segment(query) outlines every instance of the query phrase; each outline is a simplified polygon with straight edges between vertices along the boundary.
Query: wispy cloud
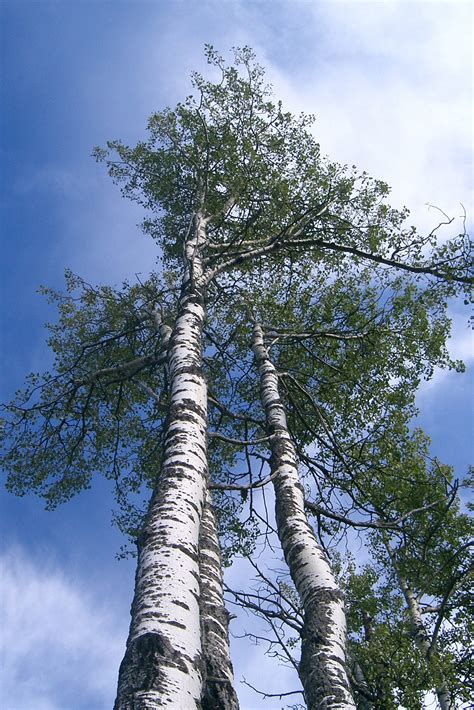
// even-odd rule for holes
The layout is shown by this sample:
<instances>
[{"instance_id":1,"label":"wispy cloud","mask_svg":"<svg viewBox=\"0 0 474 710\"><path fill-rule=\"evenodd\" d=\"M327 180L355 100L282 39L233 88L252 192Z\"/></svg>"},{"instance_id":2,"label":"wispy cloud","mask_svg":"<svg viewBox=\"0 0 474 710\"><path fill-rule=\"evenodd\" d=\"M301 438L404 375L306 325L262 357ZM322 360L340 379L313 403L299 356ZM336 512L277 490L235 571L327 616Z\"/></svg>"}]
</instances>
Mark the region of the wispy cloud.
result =
<instances>
[{"instance_id":1,"label":"wispy cloud","mask_svg":"<svg viewBox=\"0 0 474 710\"><path fill-rule=\"evenodd\" d=\"M418 391L417 400L420 407L430 408L434 406L434 398L439 396L439 387L450 389L452 394L456 390L461 393L470 384L466 382L467 375L462 375L452 370L437 368L430 380L422 381ZM474 366L474 331L468 328L465 317L455 314L453 321L452 333L447 344L451 359L460 360L465 364L467 372L472 375L472 370Z\"/></svg>"},{"instance_id":2,"label":"wispy cloud","mask_svg":"<svg viewBox=\"0 0 474 710\"><path fill-rule=\"evenodd\" d=\"M68 709L107 710L112 706L118 667L123 651L127 619L114 613L114 605L99 596L99 592L83 578L70 578L51 561L44 562L30 557L23 547L12 547L0 556L1 627L0 639L3 646L0 691L0 706L6 710L62 710Z\"/></svg>"},{"instance_id":3,"label":"wispy cloud","mask_svg":"<svg viewBox=\"0 0 474 710\"><path fill-rule=\"evenodd\" d=\"M273 57L270 74L277 91L291 107L316 114L317 120L314 131L325 153L344 163L354 164L391 184L393 205L407 204L412 211L412 220L423 229L435 226L438 215L428 210L427 203L435 204L456 217L462 213L460 201L468 208L472 201L472 102L469 88L472 82L470 27L472 23L472 10L468 3L378 2L334 2L307 5L305 32L300 46L294 47L296 60L290 71Z\"/></svg>"}]
</instances>

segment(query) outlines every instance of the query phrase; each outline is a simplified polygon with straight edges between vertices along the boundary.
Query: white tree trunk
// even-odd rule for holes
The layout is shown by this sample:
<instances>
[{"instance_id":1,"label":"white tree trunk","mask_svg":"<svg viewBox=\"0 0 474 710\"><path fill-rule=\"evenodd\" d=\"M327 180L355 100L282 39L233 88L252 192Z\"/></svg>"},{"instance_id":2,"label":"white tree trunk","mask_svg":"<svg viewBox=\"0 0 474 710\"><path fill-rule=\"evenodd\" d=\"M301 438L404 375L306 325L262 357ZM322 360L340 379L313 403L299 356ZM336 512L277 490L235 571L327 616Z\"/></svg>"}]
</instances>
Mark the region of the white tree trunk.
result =
<instances>
[{"instance_id":1,"label":"white tree trunk","mask_svg":"<svg viewBox=\"0 0 474 710\"><path fill-rule=\"evenodd\" d=\"M207 390L202 371L202 331L205 315L205 288L200 257L200 247L205 241L206 222L199 212L194 219L192 233L185 246L185 270L178 316L169 342L168 361L170 384L170 408L165 432L163 458L157 484L153 494L140 543L130 630L125 656L121 664L115 710L149 710L165 706L185 710L199 708L202 694L202 659L199 602L199 534L207 480L206 430L207 426Z\"/></svg>"},{"instance_id":2,"label":"white tree trunk","mask_svg":"<svg viewBox=\"0 0 474 710\"><path fill-rule=\"evenodd\" d=\"M228 630L229 616L224 604L222 563L214 513L212 507L210 491L208 491L201 524L199 557L200 561L201 595L200 599L204 677L202 703L203 710L238 710L239 705L233 682L233 672L230 656Z\"/></svg>"},{"instance_id":3,"label":"white tree trunk","mask_svg":"<svg viewBox=\"0 0 474 710\"><path fill-rule=\"evenodd\" d=\"M432 665L432 651L430 639L427 630L423 621L419 603L413 592L407 579L401 574L392 548L387 537L384 533L383 538L384 545L397 577L401 591L404 597L409 616L412 629L412 636L415 644L421 653L428 667ZM450 693L443 678L441 684L435 688L435 691L441 710L450 710L454 707Z\"/></svg>"},{"instance_id":4,"label":"white tree trunk","mask_svg":"<svg viewBox=\"0 0 474 710\"><path fill-rule=\"evenodd\" d=\"M266 417L267 432L270 437L272 475L275 489L277 531L291 576L300 597L304 612L304 627L302 635L302 653L299 671L305 692L307 705L310 710L342 710L356 707L351 695L347 667L346 644L346 627L343 596L336 582L323 549L317 542L305 513L303 489L299 479L295 449L288 432L285 410L279 394L277 372L264 345L263 332L259 325L254 326L253 349L260 376L261 395Z\"/></svg>"},{"instance_id":5,"label":"white tree trunk","mask_svg":"<svg viewBox=\"0 0 474 710\"><path fill-rule=\"evenodd\" d=\"M372 710L374 706L373 705L365 694L369 692L366 680L364 674L360 665L354 657L351 661L354 681L359 692L359 698L357 706L358 710Z\"/></svg>"}]
</instances>

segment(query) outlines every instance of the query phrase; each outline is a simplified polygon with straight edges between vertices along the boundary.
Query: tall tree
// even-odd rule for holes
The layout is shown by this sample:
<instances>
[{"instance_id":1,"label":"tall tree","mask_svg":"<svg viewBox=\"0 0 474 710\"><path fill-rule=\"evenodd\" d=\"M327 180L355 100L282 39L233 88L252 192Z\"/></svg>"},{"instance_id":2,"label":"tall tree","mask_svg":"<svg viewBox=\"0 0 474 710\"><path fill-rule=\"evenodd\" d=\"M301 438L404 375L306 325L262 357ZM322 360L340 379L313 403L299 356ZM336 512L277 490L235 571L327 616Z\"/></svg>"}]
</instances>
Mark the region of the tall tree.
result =
<instances>
[{"instance_id":1,"label":"tall tree","mask_svg":"<svg viewBox=\"0 0 474 710\"><path fill-rule=\"evenodd\" d=\"M217 528L210 491L207 491L205 505L201 522L199 545L200 577L201 592L200 601L200 613L204 662L204 693L202 701L203 709L221 708L228 710L238 709L238 702L233 683L233 671L230 657L228 631L228 613L223 602L223 572Z\"/></svg>"},{"instance_id":2,"label":"tall tree","mask_svg":"<svg viewBox=\"0 0 474 710\"><path fill-rule=\"evenodd\" d=\"M281 363L287 360L286 396L290 428L307 466L347 494L358 492L354 450L366 436L365 427L386 408L408 405L421 370L412 362L421 341L403 321L412 312L431 338L423 368L448 362L443 343L446 333L445 299L472 283L465 234L438 246L435 233L420 235L405 226L406 211L395 211L386 204L387 184L324 160L310 131L311 117L294 118L272 102L261 71L248 47L235 52L235 66L227 66L211 47L207 57L220 76L215 83L193 74L194 95L175 108L154 114L149 121L149 139L131 149L117 141L94 151L127 196L137 200L149 210L143 227L160 245L167 273L124 291L83 285L79 309L71 298L60 302L62 325L53 331L51 342L57 356L53 375L31 377L29 388L10 405L5 464L10 473L9 487L17 492L38 489L52 506L88 485L93 471L103 470L116 481L119 502L126 512L121 524L137 534L139 553L130 633L119 679L116 709L156 707L167 703L179 707L199 707L215 700L235 706L218 574L208 566L212 524L208 498L209 480L228 488L233 483L224 462L239 464L235 446L262 458L262 438L274 436L252 397L252 377L239 376L232 349L243 333L240 311L249 299L262 299L262 312L288 347L282 349ZM338 707L351 707L346 681L333 678L329 684L308 682L309 707L327 707L326 697L341 685L346 689ZM136 493L145 481L153 489L144 524L131 525L126 493ZM311 336L322 337L324 357L300 347L307 340L305 308L313 316ZM402 328L383 339L383 318L389 310ZM327 647L334 646L334 630L328 622L318 628ZM355 329L360 348L345 350L354 333L341 331L346 324ZM292 302L292 338L286 321L285 302ZM347 375L339 383L329 376L345 365ZM386 387L387 373L403 382L399 387ZM320 449L319 461L306 450L315 440ZM284 490L284 474L278 473L277 490ZM319 357L317 382L310 369ZM246 533L236 525L238 546ZM346 671L342 650L338 661L343 675ZM368 387L373 393L369 405L363 400ZM285 529L283 506L280 510L280 532ZM232 495L224 505L238 510ZM281 277L281 289L275 288L275 272ZM299 357L300 374L290 372ZM351 391L350 380L365 380ZM218 425L219 431L209 431L209 421ZM346 643L338 631L340 650ZM337 462L329 472L328 459Z\"/></svg>"},{"instance_id":3,"label":"tall tree","mask_svg":"<svg viewBox=\"0 0 474 710\"><path fill-rule=\"evenodd\" d=\"M382 444L376 454L379 473L371 485L367 480L367 496L372 499L374 518L366 539L368 562L360 571L353 570L349 576L349 625L353 644L377 707L421 706L423 694L428 691L435 693L441 708L452 708L466 702L471 694L469 638L472 632L469 610L469 587L472 582L472 522L461 510L460 486L449 468L427 458L427 438L419 431L414 431L409 437L406 433L403 447L396 441L397 433Z\"/></svg>"},{"instance_id":4,"label":"tall tree","mask_svg":"<svg viewBox=\"0 0 474 710\"><path fill-rule=\"evenodd\" d=\"M277 530L292 579L300 597L304 612L300 673L305 690L305 696L309 708L320 708L355 707L352 701L347 671L346 648L346 631L343 595L333 574L324 551L317 542L306 516L303 491L298 472L296 451L288 431L285 409L280 397L277 371L265 346L262 327L255 321L253 332L253 349L260 377L261 396L266 418L266 429L270 440L271 458L271 474L275 491Z\"/></svg>"},{"instance_id":5,"label":"tall tree","mask_svg":"<svg viewBox=\"0 0 474 710\"><path fill-rule=\"evenodd\" d=\"M422 479L428 447L421 445L419 437L408 438L406 423L414 414L413 395L420 376L428 377L435 364L460 367L459 363L450 362L444 347L448 324L437 299L425 289L421 292L406 284L393 282L391 292L381 303L372 273L366 285L359 271L356 284L345 279L318 293L316 284L294 286L292 292L295 302L278 303L279 283L274 292L258 298L254 309L272 319L265 332L258 327L258 361L265 374L265 410L272 415L267 424L268 446L272 452L269 464L270 477L254 483L255 488L272 481L276 489L276 520L282 545L296 588L301 592L301 574L307 583L314 566L309 563L314 547L324 554L306 521L297 470L298 462L305 475L308 499L305 506L321 518L343 529L350 525L357 530L404 531L411 516L421 516L426 507L445 505L445 493ZM274 598L274 584L273 591L262 594L260 602L240 592L232 597L268 619L278 644L280 635L275 628L275 619L291 619L290 628L297 629L303 640L303 658L308 639L321 640L321 634L308 634L310 618L303 601L304 623L295 618L281 594ZM394 699L392 686L387 686L387 695L378 690L378 707L387 707ZM317 684L305 677L304 661L299 668L307 699ZM391 631L403 636L405 650L410 647L410 633L406 623ZM324 594L324 584L308 583L307 596ZM245 398L259 387L252 379L243 388ZM239 484L237 480L230 488L248 491L252 484ZM232 360L241 362L245 355L236 351ZM402 482L406 488L403 507L400 500ZM289 475L293 483L285 492L284 483ZM272 348L278 367L270 359L268 348ZM426 690L432 688L426 678L420 687ZM292 551L292 538L298 539L296 549ZM304 546L299 544L304 536L310 539ZM297 561L302 555L307 563L302 566ZM317 607L320 614L325 605L320 601ZM311 502L315 496L322 501L318 505ZM289 429L286 422L288 411L291 415ZM295 522L295 508L298 512L299 526ZM283 653L292 659L287 646ZM296 304L305 312L295 312ZM367 698L375 697L367 688ZM275 324L285 323L285 328L278 328ZM416 666L416 658L412 652L411 660ZM389 677L384 671L386 686Z\"/></svg>"}]
</instances>

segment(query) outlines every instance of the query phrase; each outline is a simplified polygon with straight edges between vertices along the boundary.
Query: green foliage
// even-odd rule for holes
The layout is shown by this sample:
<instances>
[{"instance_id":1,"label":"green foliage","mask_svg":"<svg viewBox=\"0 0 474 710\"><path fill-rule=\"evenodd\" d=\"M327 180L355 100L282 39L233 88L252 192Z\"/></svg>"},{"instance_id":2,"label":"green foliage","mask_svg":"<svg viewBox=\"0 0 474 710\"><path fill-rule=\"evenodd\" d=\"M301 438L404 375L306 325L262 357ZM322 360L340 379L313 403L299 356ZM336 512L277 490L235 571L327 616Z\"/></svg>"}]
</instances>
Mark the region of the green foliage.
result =
<instances>
[{"instance_id":1,"label":"green foliage","mask_svg":"<svg viewBox=\"0 0 474 710\"><path fill-rule=\"evenodd\" d=\"M209 266L221 268L230 258L238 261L231 266L245 272L256 267L263 254L254 253L252 261L243 257L246 252L264 247L266 267L277 253L300 255L310 249L312 262L327 276L332 268L347 271L360 264L360 259L370 257L373 264L401 265L421 275L428 269L444 279L444 291L451 294L460 282L473 283L467 274L472 262L468 254L469 244L464 234L438 247L435 231L423 237L411 226L404 226L409 211L394 209L384 202L390 189L384 182L371 179L366 173L332 163L321 157L319 145L311 132L314 116L293 116L271 100L271 88L264 83L264 73L249 47L234 50L234 65L227 65L212 47L207 47L208 62L219 75L219 81L208 81L196 73L191 76L194 92L173 110L168 108L151 116L148 123L148 139L131 148L118 141L109 142L107 149L95 148L95 160L105 161L113 179L121 185L124 195L140 202L149 212L143 226L159 243L169 264L179 268L182 249L194 212L199 209L212 218L208 226L210 242L205 251Z\"/></svg>"},{"instance_id":2,"label":"green foliage","mask_svg":"<svg viewBox=\"0 0 474 710\"><path fill-rule=\"evenodd\" d=\"M160 356L153 311L160 298L167 299L154 276L144 285L123 284L121 289L92 286L66 271L67 294L63 296L48 289L41 289L59 309L59 323L48 326L50 334L48 343L55 356L52 372L29 375L26 390L17 392L15 399L5 409L10 416L4 430L4 437L14 436L2 462L9 473L7 488L19 495L33 490L44 497L48 508L53 508L90 484L92 476L98 469L115 482L117 498L121 501L126 492L137 493L143 479L154 480L160 453L160 439L153 434L162 425L164 407L150 400L137 381L158 391L167 389L162 367L157 366Z\"/></svg>"},{"instance_id":3,"label":"green foliage","mask_svg":"<svg viewBox=\"0 0 474 710\"><path fill-rule=\"evenodd\" d=\"M347 597L348 609L347 616L352 657L358 664L375 707L397 708L400 704L408 709L423 708L423 694L445 687L457 703L467 702L472 692L470 641L473 630L470 595L472 583L472 554L473 522L460 510L459 483L452 480L452 470L436 461L427 464L428 440L420 431L406 432L404 441L391 442L394 451L398 446L398 454L392 459L386 457L386 473L379 460L379 475L358 481L373 509L378 523L365 534L366 554L371 561L359 568L350 562L342 578Z\"/></svg>"}]
</instances>

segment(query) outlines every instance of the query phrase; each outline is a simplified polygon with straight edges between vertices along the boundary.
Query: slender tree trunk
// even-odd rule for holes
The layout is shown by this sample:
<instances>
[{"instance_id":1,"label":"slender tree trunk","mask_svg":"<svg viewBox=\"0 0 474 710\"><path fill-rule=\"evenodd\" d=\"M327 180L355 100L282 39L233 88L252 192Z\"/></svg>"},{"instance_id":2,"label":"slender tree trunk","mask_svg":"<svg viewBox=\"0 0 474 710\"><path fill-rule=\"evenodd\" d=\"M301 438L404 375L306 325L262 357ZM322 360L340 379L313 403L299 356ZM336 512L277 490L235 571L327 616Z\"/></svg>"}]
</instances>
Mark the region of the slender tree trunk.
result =
<instances>
[{"instance_id":1,"label":"slender tree trunk","mask_svg":"<svg viewBox=\"0 0 474 710\"><path fill-rule=\"evenodd\" d=\"M159 478L151 500L143 534L140 541L131 623L125 656L120 667L115 710L149 710L165 706L184 710L200 708L202 689L202 662L199 602L199 536L207 479L206 431L207 427L207 390L202 371L202 331L205 315L205 287L200 258L200 248L206 239L206 220L197 212L191 234L185 246L185 269L178 315L168 346L168 361L170 384L170 407L165 432L163 458Z\"/></svg>"},{"instance_id":2,"label":"slender tree trunk","mask_svg":"<svg viewBox=\"0 0 474 710\"><path fill-rule=\"evenodd\" d=\"M201 525L199 547L201 590L200 601L204 674L202 704L203 710L238 710L239 705L233 682L233 671L230 654L228 631L229 616L224 604L222 563L214 513L212 508L210 492L208 490Z\"/></svg>"},{"instance_id":3,"label":"slender tree trunk","mask_svg":"<svg viewBox=\"0 0 474 710\"><path fill-rule=\"evenodd\" d=\"M432 665L432 649L429 636L422 618L421 610L418 601L413 592L407 579L400 573L396 558L385 533L382 533L383 542L392 565L397 577L400 588L404 597L409 616L412 629L412 636L415 644L421 653L428 667ZM442 676L442 683L434 689L441 709L442 710L450 710L454 707L450 693Z\"/></svg>"},{"instance_id":4,"label":"slender tree trunk","mask_svg":"<svg viewBox=\"0 0 474 710\"><path fill-rule=\"evenodd\" d=\"M353 678L356 685L356 688L359 692L359 696L357 706L358 710L372 710L374 707L373 703L369 700L370 694L367 682L362 669L356 658L351 659L352 672Z\"/></svg>"},{"instance_id":5,"label":"slender tree trunk","mask_svg":"<svg viewBox=\"0 0 474 710\"><path fill-rule=\"evenodd\" d=\"M296 452L288 432L285 410L279 394L277 373L264 344L263 331L257 323L254 328L253 349L260 376L262 402L265 410L267 433L270 437L271 463L276 502L276 520L278 533L286 561L304 610L304 626L302 636L302 652L299 670L305 692L309 710L331 710L356 707L351 695L347 668L346 627L343 596L334 578L324 551L317 542L305 514L303 490L298 474Z\"/></svg>"}]
</instances>

